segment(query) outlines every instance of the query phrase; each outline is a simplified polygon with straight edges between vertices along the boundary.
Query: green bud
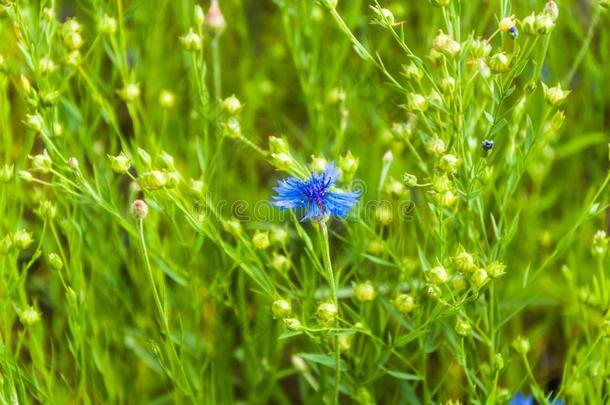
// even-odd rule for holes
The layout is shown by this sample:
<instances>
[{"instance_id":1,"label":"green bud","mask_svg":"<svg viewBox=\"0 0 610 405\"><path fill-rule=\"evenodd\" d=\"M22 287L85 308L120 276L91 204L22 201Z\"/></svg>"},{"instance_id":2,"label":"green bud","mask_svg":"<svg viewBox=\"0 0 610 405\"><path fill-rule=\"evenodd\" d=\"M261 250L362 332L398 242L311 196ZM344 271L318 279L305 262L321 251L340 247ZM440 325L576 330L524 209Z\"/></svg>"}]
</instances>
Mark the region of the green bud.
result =
<instances>
[{"instance_id":1,"label":"green bud","mask_svg":"<svg viewBox=\"0 0 610 405\"><path fill-rule=\"evenodd\" d=\"M428 271L427 276L428 274L428 278L433 284L438 285L442 284L446 282L448 278L448 276L447 272L445 268L441 266L436 266Z\"/></svg>"},{"instance_id":2,"label":"green bud","mask_svg":"<svg viewBox=\"0 0 610 405\"><path fill-rule=\"evenodd\" d=\"M486 284L489 279L488 272L487 274L486 270L481 268L481 269L476 270L472 275L471 279L473 283L476 287L480 288Z\"/></svg>"},{"instance_id":3,"label":"green bud","mask_svg":"<svg viewBox=\"0 0 610 405\"><path fill-rule=\"evenodd\" d=\"M513 341L512 346L514 350L518 353L522 355L526 355L530 350L531 346L529 340L520 336Z\"/></svg>"},{"instance_id":4,"label":"green bud","mask_svg":"<svg viewBox=\"0 0 610 405\"><path fill-rule=\"evenodd\" d=\"M326 322L330 322L336 319L338 313L337 308L335 304L328 302L326 302L319 305L316 314L322 321Z\"/></svg>"},{"instance_id":5,"label":"green bud","mask_svg":"<svg viewBox=\"0 0 610 405\"><path fill-rule=\"evenodd\" d=\"M59 255L55 253L49 253L48 258L49 262L52 268L56 270L61 270L63 267L63 262Z\"/></svg>"},{"instance_id":6,"label":"green bud","mask_svg":"<svg viewBox=\"0 0 610 405\"><path fill-rule=\"evenodd\" d=\"M257 229L252 239L253 244L256 249L263 250L267 249L270 245L269 235L268 232L262 232L258 230Z\"/></svg>"},{"instance_id":7,"label":"green bud","mask_svg":"<svg viewBox=\"0 0 610 405\"><path fill-rule=\"evenodd\" d=\"M466 320L462 319L458 319L455 326L455 330L457 334L463 337L466 337L470 335L472 331L472 327L470 323Z\"/></svg>"},{"instance_id":8,"label":"green bud","mask_svg":"<svg viewBox=\"0 0 610 405\"><path fill-rule=\"evenodd\" d=\"M375 288L371 282L372 281L366 281L366 282L358 284L354 287L354 296L357 301L364 302L370 302L375 299L377 294Z\"/></svg>"},{"instance_id":9,"label":"green bud","mask_svg":"<svg viewBox=\"0 0 610 405\"><path fill-rule=\"evenodd\" d=\"M282 299L278 299L272 303L272 312L274 319L283 319L288 317L292 312L292 307L289 301Z\"/></svg>"},{"instance_id":10,"label":"green bud","mask_svg":"<svg viewBox=\"0 0 610 405\"><path fill-rule=\"evenodd\" d=\"M473 257L470 253L466 252L462 246L459 246L458 250L456 254L452 259L453 263L457 270L464 273L468 273L472 272L476 269L476 265Z\"/></svg>"},{"instance_id":11,"label":"green bud","mask_svg":"<svg viewBox=\"0 0 610 405\"><path fill-rule=\"evenodd\" d=\"M165 187L167 184L167 177L165 173L161 171L157 170L151 170L141 174L138 178L137 181L140 186L141 187L146 190L156 190Z\"/></svg>"},{"instance_id":12,"label":"green bud","mask_svg":"<svg viewBox=\"0 0 610 405\"><path fill-rule=\"evenodd\" d=\"M14 165L10 164L4 164L0 170L0 183L7 183L11 181L13 179L14 175Z\"/></svg>"},{"instance_id":13,"label":"green bud","mask_svg":"<svg viewBox=\"0 0 610 405\"><path fill-rule=\"evenodd\" d=\"M270 264L272 268L282 273L283 273L287 272L290 268L292 264L290 259L284 255L276 253L274 253L272 257L271 262Z\"/></svg>"},{"instance_id":14,"label":"green bud","mask_svg":"<svg viewBox=\"0 0 610 405\"><path fill-rule=\"evenodd\" d=\"M131 163L128 157L122 153L116 156L107 155L111 163L111 167L114 172L121 174L127 173L131 167Z\"/></svg>"},{"instance_id":15,"label":"green bud","mask_svg":"<svg viewBox=\"0 0 610 405\"><path fill-rule=\"evenodd\" d=\"M33 171L44 174L49 173L52 169L52 161L46 150L41 154L36 155L32 156L28 156L31 161Z\"/></svg>"},{"instance_id":16,"label":"green bud","mask_svg":"<svg viewBox=\"0 0 610 405\"><path fill-rule=\"evenodd\" d=\"M40 314L36 309L31 306L28 306L28 307L21 311L19 315L20 320L23 325L29 327L35 324L40 321Z\"/></svg>"},{"instance_id":17,"label":"green bud","mask_svg":"<svg viewBox=\"0 0 610 405\"><path fill-rule=\"evenodd\" d=\"M403 314L407 314L412 312L416 307L414 299L410 294L400 294L393 300L393 304L397 311Z\"/></svg>"},{"instance_id":18,"label":"green bud","mask_svg":"<svg viewBox=\"0 0 610 405\"><path fill-rule=\"evenodd\" d=\"M30 233L25 230L26 229L21 229L16 232L13 236L12 240L14 247L21 250L25 250L31 246L34 241Z\"/></svg>"}]
</instances>

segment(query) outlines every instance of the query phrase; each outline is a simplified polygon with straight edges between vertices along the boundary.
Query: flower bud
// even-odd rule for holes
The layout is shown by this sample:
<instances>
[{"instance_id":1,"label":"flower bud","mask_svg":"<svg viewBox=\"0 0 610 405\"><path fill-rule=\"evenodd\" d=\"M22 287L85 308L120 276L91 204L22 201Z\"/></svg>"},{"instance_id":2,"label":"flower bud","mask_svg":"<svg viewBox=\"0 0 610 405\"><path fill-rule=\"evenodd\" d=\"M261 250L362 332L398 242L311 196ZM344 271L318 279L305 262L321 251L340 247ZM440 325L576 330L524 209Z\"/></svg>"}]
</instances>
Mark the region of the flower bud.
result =
<instances>
[{"instance_id":1,"label":"flower bud","mask_svg":"<svg viewBox=\"0 0 610 405\"><path fill-rule=\"evenodd\" d=\"M431 138L425 142L425 147L428 152L434 155L439 155L445 152L446 147L444 142L439 138L437 137L433 137L435 138Z\"/></svg>"},{"instance_id":2,"label":"flower bud","mask_svg":"<svg viewBox=\"0 0 610 405\"><path fill-rule=\"evenodd\" d=\"M289 330L296 331L300 330L301 326L301 324L299 320L295 318L284 318L283 320L284 324Z\"/></svg>"},{"instance_id":3,"label":"flower bud","mask_svg":"<svg viewBox=\"0 0 610 405\"><path fill-rule=\"evenodd\" d=\"M32 171L44 174L49 173L52 169L52 160L45 149L42 154L38 154L33 156L28 156L31 161Z\"/></svg>"},{"instance_id":4,"label":"flower bud","mask_svg":"<svg viewBox=\"0 0 610 405\"><path fill-rule=\"evenodd\" d=\"M490 70L494 73L503 73L508 71L510 67L510 60L508 56L503 52L494 54L489 61L489 66Z\"/></svg>"},{"instance_id":5,"label":"flower bud","mask_svg":"<svg viewBox=\"0 0 610 405\"><path fill-rule=\"evenodd\" d=\"M322 157L316 157L315 155L311 155L311 160L310 167L313 172L318 173L323 172L327 166L328 163L326 159Z\"/></svg>"},{"instance_id":6,"label":"flower bud","mask_svg":"<svg viewBox=\"0 0 610 405\"><path fill-rule=\"evenodd\" d=\"M233 218L228 220L223 224L223 228L225 231L230 233L236 237L238 237L241 235L242 231L241 223L237 219Z\"/></svg>"},{"instance_id":7,"label":"flower bud","mask_svg":"<svg viewBox=\"0 0 610 405\"><path fill-rule=\"evenodd\" d=\"M282 254L274 253L271 260L271 267L277 271L281 273L285 273L289 270L291 266L291 262L289 258Z\"/></svg>"},{"instance_id":8,"label":"flower bud","mask_svg":"<svg viewBox=\"0 0 610 405\"><path fill-rule=\"evenodd\" d=\"M441 295L441 292L440 287L434 284L429 284L427 287L426 292L429 297L434 299L438 299Z\"/></svg>"},{"instance_id":9,"label":"flower bud","mask_svg":"<svg viewBox=\"0 0 610 405\"><path fill-rule=\"evenodd\" d=\"M545 6L544 13L552 19L552 21L556 21L558 19L559 15L559 10L556 2L552 0L549 0L546 4Z\"/></svg>"},{"instance_id":10,"label":"flower bud","mask_svg":"<svg viewBox=\"0 0 610 405\"><path fill-rule=\"evenodd\" d=\"M34 180L34 178L32 174L28 171L23 170L18 172L18 177L23 180L27 182L30 182Z\"/></svg>"},{"instance_id":11,"label":"flower bud","mask_svg":"<svg viewBox=\"0 0 610 405\"><path fill-rule=\"evenodd\" d=\"M354 296L357 301L364 302L369 302L375 299L377 294L374 285L369 281L365 281L367 282L361 283L356 285L354 289Z\"/></svg>"},{"instance_id":12,"label":"flower bud","mask_svg":"<svg viewBox=\"0 0 610 405\"><path fill-rule=\"evenodd\" d=\"M141 92L139 83L125 83L122 89L117 90L117 94L121 97L122 100L126 102L130 102L135 100L140 97Z\"/></svg>"},{"instance_id":13,"label":"flower bud","mask_svg":"<svg viewBox=\"0 0 610 405\"><path fill-rule=\"evenodd\" d=\"M386 204L383 204L378 206L375 210L375 216L376 220L380 222L383 225L388 225L392 222L393 218L393 213L390 207Z\"/></svg>"},{"instance_id":14,"label":"flower bud","mask_svg":"<svg viewBox=\"0 0 610 405\"><path fill-rule=\"evenodd\" d=\"M506 17L501 20L499 24L499 30L503 32L507 32L511 29L510 28L514 27L516 22L515 18L514 14L513 16Z\"/></svg>"},{"instance_id":15,"label":"flower bud","mask_svg":"<svg viewBox=\"0 0 610 405\"><path fill-rule=\"evenodd\" d=\"M456 86L456 82L454 78L450 76L445 76L441 81L440 86L442 90L445 94L452 94L455 90Z\"/></svg>"},{"instance_id":16,"label":"flower bud","mask_svg":"<svg viewBox=\"0 0 610 405\"><path fill-rule=\"evenodd\" d=\"M277 226L274 226L271 231L270 238L271 242L274 243L281 245L285 245L288 241L289 237L288 233L285 228Z\"/></svg>"},{"instance_id":17,"label":"flower bud","mask_svg":"<svg viewBox=\"0 0 610 405\"><path fill-rule=\"evenodd\" d=\"M110 36L115 34L117 30L117 22L115 18L104 14L98 23L98 32L103 35L108 35Z\"/></svg>"},{"instance_id":18,"label":"flower bud","mask_svg":"<svg viewBox=\"0 0 610 405\"><path fill-rule=\"evenodd\" d=\"M554 21L551 16L545 14L541 14L536 17L535 26L535 27L537 31L540 35L544 35L548 33L553 29L555 24Z\"/></svg>"},{"instance_id":19,"label":"flower bud","mask_svg":"<svg viewBox=\"0 0 610 405\"><path fill-rule=\"evenodd\" d=\"M175 94L168 90L163 90L160 92L159 99L159 104L164 108L168 109L174 107L175 103Z\"/></svg>"},{"instance_id":20,"label":"flower bud","mask_svg":"<svg viewBox=\"0 0 610 405\"><path fill-rule=\"evenodd\" d=\"M442 284L446 282L448 278L448 276L447 272L445 268L441 266L436 266L428 271L427 275L431 283L438 285Z\"/></svg>"},{"instance_id":21,"label":"flower bud","mask_svg":"<svg viewBox=\"0 0 610 405\"><path fill-rule=\"evenodd\" d=\"M473 283L477 288L481 288L482 286L486 284L489 279L489 277L485 269L480 268L473 273L471 279Z\"/></svg>"},{"instance_id":22,"label":"flower bud","mask_svg":"<svg viewBox=\"0 0 610 405\"><path fill-rule=\"evenodd\" d=\"M524 34L533 36L538 35L538 31L536 25L536 17L535 13L533 13L523 19L522 24L522 30Z\"/></svg>"},{"instance_id":23,"label":"flower bud","mask_svg":"<svg viewBox=\"0 0 610 405\"><path fill-rule=\"evenodd\" d=\"M386 184L384 188L385 193L392 196L397 197L401 197L404 193L404 184L401 182L393 178L390 178Z\"/></svg>"},{"instance_id":24,"label":"flower bud","mask_svg":"<svg viewBox=\"0 0 610 405\"><path fill-rule=\"evenodd\" d=\"M11 181L13 179L14 175L14 165L10 164L4 164L0 169L0 183L7 183Z\"/></svg>"},{"instance_id":25,"label":"flower bud","mask_svg":"<svg viewBox=\"0 0 610 405\"><path fill-rule=\"evenodd\" d=\"M32 326L41 320L40 313L36 309L29 305L28 307L21 311L19 315L20 320L23 325L28 327Z\"/></svg>"},{"instance_id":26,"label":"flower bud","mask_svg":"<svg viewBox=\"0 0 610 405\"><path fill-rule=\"evenodd\" d=\"M522 355L526 355L530 350L531 346L529 340L520 336L513 341L512 346L514 350L518 353Z\"/></svg>"},{"instance_id":27,"label":"flower bud","mask_svg":"<svg viewBox=\"0 0 610 405\"><path fill-rule=\"evenodd\" d=\"M423 77L424 74L422 70L413 62L412 61L409 65L404 67L404 74L407 79L414 81L419 83Z\"/></svg>"},{"instance_id":28,"label":"flower bud","mask_svg":"<svg viewBox=\"0 0 610 405\"><path fill-rule=\"evenodd\" d=\"M403 180L405 184L409 187L416 187L418 184L418 178L414 175L409 173L405 173L403 177Z\"/></svg>"},{"instance_id":29,"label":"flower bud","mask_svg":"<svg viewBox=\"0 0 610 405\"><path fill-rule=\"evenodd\" d=\"M406 314L411 313L416 307L414 299L410 294L398 294L393 301L394 306L399 313Z\"/></svg>"},{"instance_id":30,"label":"flower bud","mask_svg":"<svg viewBox=\"0 0 610 405\"><path fill-rule=\"evenodd\" d=\"M50 253L48 256L49 263L53 269L57 270L61 270L63 267L63 262L59 255L55 253Z\"/></svg>"},{"instance_id":31,"label":"flower bud","mask_svg":"<svg viewBox=\"0 0 610 405\"><path fill-rule=\"evenodd\" d=\"M455 326L455 330L457 334L463 337L465 337L469 336L472 332L472 327L470 323L466 320L462 319L458 319Z\"/></svg>"},{"instance_id":32,"label":"flower bud","mask_svg":"<svg viewBox=\"0 0 610 405\"><path fill-rule=\"evenodd\" d=\"M148 190L156 190L165 187L167 184L168 179L165 173L161 171L157 170L151 170L141 174L137 180L138 185L143 189Z\"/></svg>"},{"instance_id":33,"label":"flower bud","mask_svg":"<svg viewBox=\"0 0 610 405\"><path fill-rule=\"evenodd\" d=\"M319 318L321 320L325 322L330 322L336 319L338 313L337 308L335 304L328 302L326 302L319 305L316 314Z\"/></svg>"},{"instance_id":34,"label":"flower bud","mask_svg":"<svg viewBox=\"0 0 610 405\"><path fill-rule=\"evenodd\" d=\"M231 95L231 96L226 98L223 102L223 106L226 111L231 115L235 115L236 114L241 110L242 106L241 102L239 100L235 95Z\"/></svg>"},{"instance_id":35,"label":"flower bud","mask_svg":"<svg viewBox=\"0 0 610 405\"><path fill-rule=\"evenodd\" d=\"M543 87L545 101L552 107L556 107L560 106L571 92L571 91L562 89L560 84L554 87L548 88L546 84L542 83Z\"/></svg>"},{"instance_id":36,"label":"flower bud","mask_svg":"<svg viewBox=\"0 0 610 405\"><path fill-rule=\"evenodd\" d=\"M13 234L12 241L12 245L16 248L20 250L25 250L29 248L33 244L34 240L29 232L24 229L20 229Z\"/></svg>"},{"instance_id":37,"label":"flower bud","mask_svg":"<svg viewBox=\"0 0 610 405\"><path fill-rule=\"evenodd\" d=\"M460 52L461 48L460 44L448 35L441 31L435 38L433 42L433 49L449 57L454 57Z\"/></svg>"},{"instance_id":38,"label":"flower bud","mask_svg":"<svg viewBox=\"0 0 610 405\"><path fill-rule=\"evenodd\" d=\"M44 121L42 117L39 113L35 113L33 114L27 114L26 116L25 125L29 128L36 132L41 133L44 127Z\"/></svg>"},{"instance_id":39,"label":"flower bud","mask_svg":"<svg viewBox=\"0 0 610 405\"><path fill-rule=\"evenodd\" d=\"M451 154L445 154L440 160L439 164L439 168L443 171L450 174L455 173L459 164L459 160L455 155Z\"/></svg>"},{"instance_id":40,"label":"flower bud","mask_svg":"<svg viewBox=\"0 0 610 405\"><path fill-rule=\"evenodd\" d=\"M253 244L256 249L263 250L267 249L270 245L269 235L268 232L262 232L258 230L257 229L252 239Z\"/></svg>"},{"instance_id":41,"label":"flower bud","mask_svg":"<svg viewBox=\"0 0 610 405\"><path fill-rule=\"evenodd\" d=\"M107 155L111 163L112 170L116 173L123 174L128 172L131 166L131 163L128 157L121 152L119 155L115 156Z\"/></svg>"},{"instance_id":42,"label":"flower bud","mask_svg":"<svg viewBox=\"0 0 610 405\"><path fill-rule=\"evenodd\" d=\"M132 203L131 208L131 213L137 220L141 220L145 219L148 214L148 206L145 201L141 200L142 199L137 199Z\"/></svg>"},{"instance_id":43,"label":"flower bud","mask_svg":"<svg viewBox=\"0 0 610 405\"><path fill-rule=\"evenodd\" d=\"M507 272L505 272L506 268L506 265L501 262L496 261L491 263L486 267L486 271L489 276L493 278L498 278L502 276Z\"/></svg>"},{"instance_id":44,"label":"flower bud","mask_svg":"<svg viewBox=\"0 0 610 405\"><path fill-rule=\"evenodd\" d=\"M339 167L341 170L343 175L348 176L352 176L356 171L358 167L359 163L359 159L354 157L349 149L348 152L343 156L339 157Z\"/></svg>"},{"instance_id":45,"label":"flower bud","mask_svg":"<svg viewBox=\"0 0 610 405\"><path fill-rule=\"evenodd\" d=\"M436 203L440 206L445 207L449 207L456 203L459 199L459 196L454 193L453 191L449 190L446 191L437 193L434 196Z\"/></svg>"},{"instance_id":46,"label":"flower bud","mask_svg":"<svg viewBox=\"0 0 610 405\"><path fill-rule=\"evenodd\" d=\"M374 14L374 22L379 25L386 27L390 27L394 25L395 19L393 13L389 10L385 8L376 7L372 7Z\"/></svg>"},{"instance_id":47,"label":"flower bud","mask_svg":"<svg viewBox=\"0 0 610 405\"><path fill-rule=\"evenodd\" d=\"M202 7L199 5L195 5L194 8L194 19L196 26L201 27L202 27L205 21L205 14Z\"/></svg>"},{"instance_id":48,"label":"flower bud","mask_svg":"<svg viewBox=\"0 0 610 405\"><path fill-rule=\"evenodd\" d=\"M604 257L608 250L608 238L606 232L602 230L598 230L594 235L591 247L591 251L594 256L600 257Z\"/></svg>"},{"instance_id":49,"label":"flower bud","mask_svg":"<svg viewBox=\"0 0 610 405\"><path fill-rule=\"evenodd\" d=\"M200 35L194 32L194 29L190 28L188 33L180 37L179 39L183 46L187 51L196 51L202 49L202 39Z\"/></svg>"},{"instance_id":50,"label":"flower bud","mask_svg":"<svg viewBox=\"0 0 610 405\"><path fill-rule=\"evenodd\" d=\"M282 299L278 299L272 303L272 313L274 319L282 319L286 318L291 315L292 311L292 307L290 302L286 300Z\"/></svg>"},{"instance_id":51,"label":"flower bud","mask_svg":"<svg viewBox=\"0 0 610 405\"><path fill-rule=\"evenodd\" d=\"M426 98L419 94L413 93L409 93L407 97L407 106L409 110L419 112L423 112L427 110L428 104Z\"/></svg>"},{"instance_id":52,"label":"flower bud","mask_svg":"<svg viewBox=\"0 0 610 405\"><path fill-rule=\"evenodd\" d=\"M212 34L217 35L221 34L224 30L226 26L225 19L221 11L218 0L212 0L211 4L205 19L205 26Z\"/></svg>"},{"instance_id":53,"label":"flower bud","mask_svg":"<svg viewBox=\"0 0 610 405\"><path fill-rule=\"evenodd\" d=\"M47 56L45 56L40 59L38 63L38 68L41 74L44 75L51 73L57 68L57 66L51 58Z\"/></svg>"},{"instance_id":54,"label":"flower bud","mask_svg":"<svg viewBox=\"0 0 610 405\"><path fill-rule=\"evenodd\" d=\"M476 269L476 265L473 257L470 253L466 252L462 246L460 246L456 254L452 259L454 265L458 271L465 273L471 273Z\"/></svg>"},{"instance_id":55,"label":"flower bud","mask_svg":"<svg viewBox=\"0 0 610 405\"><path fill-rule=\"evenodd\" d=\"M272 154L271 156L273 163L273 165L279 169L284 170L288 170L293 167L294 161L294 160L290 154L284 153L279 153L277 154Z\"/></svg>"},{"instance_id":56,"label":"flower bud","mask_svg":"<svg viewBox=\"0 0 610 405\"><path fill-rule=\"evenodd\" d=\"M40 202L38 209L36 211L38 215L42 218L46 220L51 220L55 218L57 213L57 209L55 205L50 201L46 200Z\"/></svg>"},{"instance_id":57,"label":"flower bud","mask_svg":"<svg viewBox=\"0 0 610 405\"><path fill-rule=\"evenodd\" d=\"M480 39L471 41L470 51L471 55L475 58L481 58L485 57L489 55L492 49L491 44L486 40Z\"/></svg>"},{"instance_id":58,"label":"flower bud","mask_svg":"<svg viewBox=\"0 0 610 405\"><path fill-rule=\"evenodd\" d=\"M289 146L285 138L284 137L280 137L270 136L269 139L269 148L270 152L275 154L284 153L288 154L290 153Z\"/></svg>"}]
</instances>

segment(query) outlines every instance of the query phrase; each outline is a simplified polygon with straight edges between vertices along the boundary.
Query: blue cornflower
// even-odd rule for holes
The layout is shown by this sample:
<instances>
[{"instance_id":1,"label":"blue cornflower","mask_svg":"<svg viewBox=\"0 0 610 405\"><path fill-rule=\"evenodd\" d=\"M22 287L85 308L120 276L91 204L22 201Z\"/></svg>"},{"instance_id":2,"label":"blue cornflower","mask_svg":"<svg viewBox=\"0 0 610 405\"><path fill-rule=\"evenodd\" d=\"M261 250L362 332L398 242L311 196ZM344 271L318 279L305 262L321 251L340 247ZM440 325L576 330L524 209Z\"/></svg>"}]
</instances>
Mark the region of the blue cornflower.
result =
<instances>
[{"instance_id":1,"label":"blue cornflower","mask_svg":"<svg viewBox=\"0 0 610 405\"><path fill-rule=\"evenodd\" d=\"M318 220L331 215L341 218L345 216L356 203L360 195L360 192L348 192L330 191L339 176L338 171L333 162L330 162L322 172L313 174L307 179L303 180L293 177L278 181L278 186L274 188L276 195L274 195L272 205L285 209L303 208L307 210L307 214L301 219L304 221L309 219Z\"/></svg>"}]
</instances>

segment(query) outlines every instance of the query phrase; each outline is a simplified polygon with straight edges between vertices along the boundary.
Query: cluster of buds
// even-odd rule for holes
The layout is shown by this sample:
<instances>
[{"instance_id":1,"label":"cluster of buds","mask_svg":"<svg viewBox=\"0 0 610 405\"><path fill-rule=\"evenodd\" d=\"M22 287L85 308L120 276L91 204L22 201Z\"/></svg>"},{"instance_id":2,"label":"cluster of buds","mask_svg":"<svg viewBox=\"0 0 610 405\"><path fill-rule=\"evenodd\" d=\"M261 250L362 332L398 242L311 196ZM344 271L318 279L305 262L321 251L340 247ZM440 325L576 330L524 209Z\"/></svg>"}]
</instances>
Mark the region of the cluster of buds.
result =
<instances>
[{"instance_id":1,"label":"cluster of buds","mask_svg":"<svg viewBox=\"0 0 610 405\"><path fill-rule=\"evenodd\" d=\"M559 14L558 6L555 1L551 0L546 3L543 13L533 13L523 19L521 23L524 34L532 36L544 35L550 32L554 27Z\"/></svg>"},{"instance_id":2,"label":"cluster of buds","mask_svg":"<svg viewBox=\"0 0 610 405\"><path fill-rule=\"evenodd\" d=\"M609 238L604 230L599 230L594 234L591 246L591 251L594 256L601 258L605 256L608 250Z\"/></svg>"},{"instance_id":3,"label":"cluster of buds","mask_svg":"<svg viewBox=\"0 0 610 405\"><path fill-rule=\"evenodd\" d=\"M0 242L0 253L7 254L14 250L26 250L33 244L34 240L31 235L28 231L24 229L20 229L11 235L5 235Z\"/></svg>"},{"instance_id":4,"label":"cluster of buds","mask_svg":"<svg viewBox=\"0 0 610 405\"><path fill-rule=\"evenodd\" d=\"M295 170L296 162L290 151L287 141L284 137L269 136L269 150L271 155L272 163L277 169L285 171L290 171Z\"/></svg>"},{"instance_id":5,"label":"cluster of buds","mask_svg":"<svg viewBox=\"0 0 610 405\"><path fill-rule=\"evenodd\" d=\"M446 34L441 30L434 39L433 42L433 50L449 58L453 58L457 56L461 49L460 43L455 40L450 36Z\"/></svg>"},{"instance_id":6,"label":"cluster of buds","mask_svg":"<svg viewBox=\"0 0 610 405\"><path fill-rule=\"evenodd\" d=\"M434 198L437 204L442 207L450 207L454 205L459 199L459 197L452 182L449 178L445 172L443 174L435 176L432 181L432 185L434 189Z\"/></svg>"},{"instance_id":7,"label":"cluster of buds","mask_svg":"<svg viewBox=\"0 0 610 405\"><path fill-rule=\"evenodd\" d=\"M64 45L71 51L77 51L81 48L84 43L84 41L81 35L82 27L80 23L74 18L70 18L63 23L62 28L62 37Z\"/></svg>"},{"instance_id":8,"label":"cluster of buds","mask_svg":"<svg viewBox=\"0 0 610 405\"><path fill-rule=\"evenodd\" d=\"M239 114L243 106L239 99L234 95L233 95L223 100L222 105L223 110L227 116L225 121L220 125L223 127L225 136L231 138L236 139L242 136L241 125Z\"/></svg>"}]
</instances>

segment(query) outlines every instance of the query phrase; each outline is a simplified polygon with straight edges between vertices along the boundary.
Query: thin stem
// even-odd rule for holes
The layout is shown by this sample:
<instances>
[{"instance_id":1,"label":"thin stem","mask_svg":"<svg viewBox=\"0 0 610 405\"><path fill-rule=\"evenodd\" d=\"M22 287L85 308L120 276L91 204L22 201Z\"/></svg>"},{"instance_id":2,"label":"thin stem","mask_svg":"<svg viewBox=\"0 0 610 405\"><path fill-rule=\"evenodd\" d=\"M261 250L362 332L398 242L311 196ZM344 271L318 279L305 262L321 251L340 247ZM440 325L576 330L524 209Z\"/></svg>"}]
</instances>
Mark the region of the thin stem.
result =
<instances>
[{"instance_id":1,"label":"thin stem","mask_svg":"<svg viewBox=\"0 0 610 405\"><path fill-rule=\"evenodd\" d=\"M327 274L331 294L331 298L333 303L337 309L337 316L335 319L335 328L338 328L339 306L337 296L337 286L330 257L328 230L325 222L320 222L320 228L322 237L323 259L324 268ZM338 342L338 336L335 332L334 336L335 356L335 374L334 401L335 405L339 403L340 368L340 352Z\"/></svg>"}]
</instances>

